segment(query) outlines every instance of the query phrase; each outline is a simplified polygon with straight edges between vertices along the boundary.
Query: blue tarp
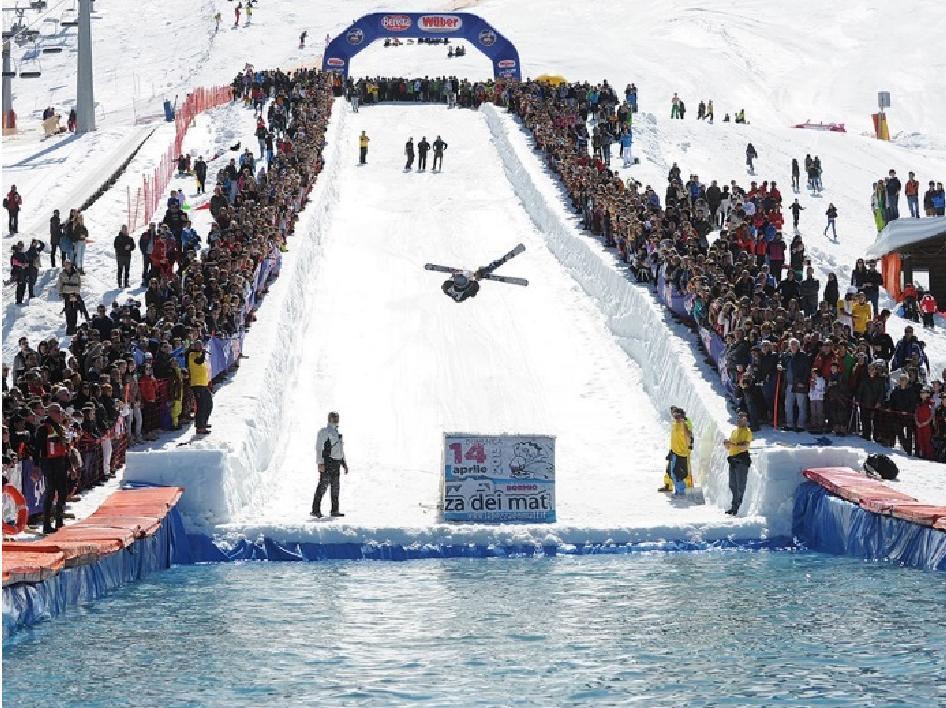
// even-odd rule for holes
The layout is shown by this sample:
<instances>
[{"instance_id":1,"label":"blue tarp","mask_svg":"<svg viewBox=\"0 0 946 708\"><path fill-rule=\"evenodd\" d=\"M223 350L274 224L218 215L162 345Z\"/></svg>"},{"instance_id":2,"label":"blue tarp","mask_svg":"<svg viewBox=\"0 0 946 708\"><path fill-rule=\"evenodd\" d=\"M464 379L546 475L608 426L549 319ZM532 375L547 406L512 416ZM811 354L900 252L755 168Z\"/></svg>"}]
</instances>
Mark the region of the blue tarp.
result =
<instances>
[{"instance_id":1,"label":"blue tarp","mask_svg":"<svg viewBox=\"0 0 946 708\"><path fill-rule=\"evenodd\" d=\"M806 482L800 486L796 493L793 515L793 534L812 550L873 560L888 560L928 570L946 570L946 532L892 517L866 511L855 504L832 495L814 482Z\"/></svg>"},{"instance_id":2,"label":"blue tarp","mask_svg":"<svg viewBox=\"0 0 946 708\"><path fill-rule=\"evenodd\" d=\"M188 535L190 561L195 563L255 560L272 561L377 560L403 561L425 559L460 558L530 557L535 556L625 554L649 552L667 552L738 549L747 550L782 550L794 548L793 540L787 537L762 540L756 539L730 539L708 542L677 541L630 544L582 544L558 546L539 546L531 544L486 545L482 544L419 544L413 545L366 543L287 543L264 539L254 542L242 540L231 547L222 547L206 535Z\"/></svg>"},{"instance_id":3,"label":"blue tarp","mask_svg":"<svg viewBox=\"0 0 946 708\"><path fill-rule=\"evenodd\" d=\"M172 560L172 550L184 536L179 511L171 509L166 520L154 535L137 541L130 547L108 555L93 564L64 569L56 576L40 583L21 583L3 588L3 638L18 630L60 615L68 609L90 602L123 585L134 582L155 571L169 568Z\"/></svg>"}]
</instances>

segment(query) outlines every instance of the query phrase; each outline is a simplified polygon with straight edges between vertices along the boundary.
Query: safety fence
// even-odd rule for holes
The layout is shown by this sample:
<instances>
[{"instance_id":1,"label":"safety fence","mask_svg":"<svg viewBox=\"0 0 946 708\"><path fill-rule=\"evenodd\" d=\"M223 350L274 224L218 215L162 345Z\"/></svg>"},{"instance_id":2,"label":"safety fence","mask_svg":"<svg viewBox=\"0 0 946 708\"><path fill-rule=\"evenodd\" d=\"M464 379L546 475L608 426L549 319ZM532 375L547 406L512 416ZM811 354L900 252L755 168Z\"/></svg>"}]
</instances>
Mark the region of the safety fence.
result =
<instances>
[{"instance_id":1,"label":"safety fence","mask_svg":"<svg viewBox=\"0 0 946 708\"><path fill-rule=\"evenodd\" d=\"M184 138L193 120L198 114L231 101L233 93L230 85L210 88L199 88L188 94L183 104L175 113L175 135L174 140L150 175L143 175L141 187L135 190L128 186L126 196L127 204L126 223L130 231L150 222L160 205L161 198L170 182L177 166L177 158L181 155Z\"/></svg>"}]
</instances>

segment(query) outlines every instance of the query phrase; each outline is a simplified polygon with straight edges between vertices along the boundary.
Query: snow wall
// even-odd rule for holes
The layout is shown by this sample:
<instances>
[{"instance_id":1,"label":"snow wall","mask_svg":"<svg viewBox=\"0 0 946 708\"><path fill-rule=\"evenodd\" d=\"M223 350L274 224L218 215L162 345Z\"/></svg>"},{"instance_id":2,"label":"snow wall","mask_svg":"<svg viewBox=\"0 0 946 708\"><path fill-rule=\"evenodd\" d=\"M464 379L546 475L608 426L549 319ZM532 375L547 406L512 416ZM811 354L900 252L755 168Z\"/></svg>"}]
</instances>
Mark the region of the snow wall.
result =
<instances>
[{"instance_id":1,"label":"snow wall","mask_svg":"<svg viewBox=\"0 0 946 708\"><path fill-rule=\"evenodd\" d=\"M287 383L293 381L300 362L321 258L321 241L331 222L333 209L338 200L337 182L342 146L338 137L346 122L350 109L346 101L335 101L326 136L323 170L309 196L309 203L301 213L278 279L271 286L261 306L261 313L247 336L249 358L243 361L231 381L219 389L215 396L214 435L177 449L128 453L125 481L185 487L179 507L190 528L206 528L232 520L238 511L262 504L267 485L265 479L279 440L283 419L296 413L287 410Z\"/></svg>"},{"instance_id":2,"label":"snow wall","mask_svg":"<svg viewBox=\"0 0 946 708\"><path fill-rule=\"evenodd\" d=\"M715 372L699 358L690 329L674 321L646 287L634 284L625 265L601 243L584 232L577 217L569 209L567 195L539 157L528 134L511 114L488 103L479 109L485 116L507 175L529 215L542 232L551 251L602 312L615 339L642 368L645 389L669 424L669 405L683 407L693 424L695 443L691 465L696 483L702 486L706 502L725 508L730 505L727 454L722 444L734 426ZM765 517L772 535L790 534L795 491L804 480L800 472L807 467L844 466L859 468L866 453L858 449L842 447L780 447L762 442L752 446L753 462L741 514Z\"/></svg>"}]
</instances>

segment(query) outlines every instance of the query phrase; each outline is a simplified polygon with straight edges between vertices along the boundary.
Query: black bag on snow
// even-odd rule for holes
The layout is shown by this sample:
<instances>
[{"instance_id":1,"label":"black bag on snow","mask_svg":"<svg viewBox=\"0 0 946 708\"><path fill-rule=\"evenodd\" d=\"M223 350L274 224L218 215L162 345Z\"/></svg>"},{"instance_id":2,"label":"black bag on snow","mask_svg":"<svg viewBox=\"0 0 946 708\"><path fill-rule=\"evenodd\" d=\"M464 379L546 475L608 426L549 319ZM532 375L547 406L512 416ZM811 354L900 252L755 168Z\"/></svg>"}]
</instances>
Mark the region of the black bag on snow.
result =
<instances>
[{"instance_id":1,"label":"black bag on snow","mask_svg":"<svg viewBox=\"0 0 946 708\"><path fill-rule=\"evenodd\" d=\"M882 454L874 454L868 456L864 463L864 471L870 475L875 477L879 477L885 480L892 480L896 479L899 473L899 469L892 459L886 455Z\"/></svg>"}]
</instances>

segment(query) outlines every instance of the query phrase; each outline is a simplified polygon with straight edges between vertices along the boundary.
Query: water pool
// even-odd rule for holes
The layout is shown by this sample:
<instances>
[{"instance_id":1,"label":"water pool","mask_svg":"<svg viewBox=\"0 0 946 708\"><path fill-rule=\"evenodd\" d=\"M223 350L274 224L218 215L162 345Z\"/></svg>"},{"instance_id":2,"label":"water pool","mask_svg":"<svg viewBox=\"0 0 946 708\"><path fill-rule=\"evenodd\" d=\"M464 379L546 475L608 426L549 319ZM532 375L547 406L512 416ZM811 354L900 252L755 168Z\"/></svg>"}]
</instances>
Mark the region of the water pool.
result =
<instances>
[{"instance_id":1,"label":"water pool","mask_svg":"<svg viewBox=\"0 0 946 708\"><path fill-rule=\"evenodd\" d=\"M946 576L810 553L736 551L674 554L408 562L246 563L177 567L115 593L85 609L17 634L3 649L3 702L11 706L83 705L94 706L383 705L425 701L440 705L557 705L583 703L659 705L750 704L946 704Z\"/></svg>"}]
</instances>

